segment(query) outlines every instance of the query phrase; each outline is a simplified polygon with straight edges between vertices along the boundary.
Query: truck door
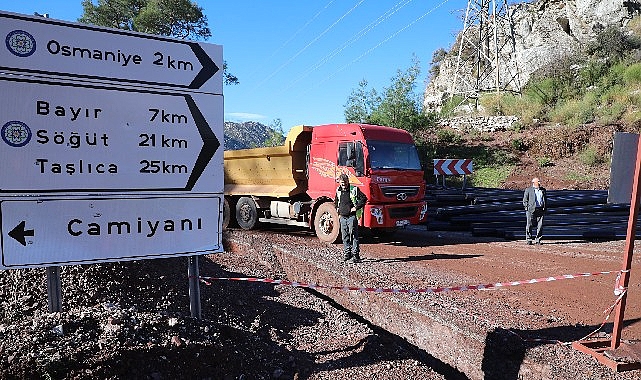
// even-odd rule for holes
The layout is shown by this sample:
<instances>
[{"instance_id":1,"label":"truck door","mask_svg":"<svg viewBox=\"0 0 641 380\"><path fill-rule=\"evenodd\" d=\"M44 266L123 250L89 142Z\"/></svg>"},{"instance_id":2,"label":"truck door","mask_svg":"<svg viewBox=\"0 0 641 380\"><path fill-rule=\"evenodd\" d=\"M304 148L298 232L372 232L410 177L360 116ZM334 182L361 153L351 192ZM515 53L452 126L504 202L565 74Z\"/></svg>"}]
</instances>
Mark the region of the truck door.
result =
<instances>
[{"instance_id":1,"label":"truck door","mask_svg":"<svg viewBox=\"0 0 641 380\"><path fill-rule=\"evenodd\" d=\"M334 197L336 188L338 187L337 178L341 173L347 173L350 177L350 182L357 184L363 183L358 177L364 177L365 166L362 143L358 141L356 142L346 142L324 144L324 143L312 144L309 155L309 186L308 193L312 199L318 198L322 196Z\"/></svg>"},{"instance_id":2,"label":"truck door","mask_svg":"<svg viewBox=\"0 0 641 380\"><path fill-rule=\"evenodd\" d=\"M313 199L325 196L333 198L337 186L336 177L337 179L336 149L334 144L316 143L310 145L308 161L308 194Z\"/></svg>"}]
</instances>

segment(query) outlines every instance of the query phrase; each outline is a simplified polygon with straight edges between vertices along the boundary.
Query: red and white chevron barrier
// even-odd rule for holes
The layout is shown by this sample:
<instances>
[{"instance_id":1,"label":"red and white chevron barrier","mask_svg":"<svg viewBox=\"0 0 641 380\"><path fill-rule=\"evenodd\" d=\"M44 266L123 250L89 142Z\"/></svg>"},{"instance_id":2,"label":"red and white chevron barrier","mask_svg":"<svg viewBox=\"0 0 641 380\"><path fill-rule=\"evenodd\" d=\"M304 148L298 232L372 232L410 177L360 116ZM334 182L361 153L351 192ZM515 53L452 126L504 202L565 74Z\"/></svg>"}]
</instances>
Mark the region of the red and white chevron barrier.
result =
<instances>
[{"instance_id":1,"label":"red and white chevron barrier","mask_svg":"<svg viewBox=\"0 0 641 380\"><path fill-rule=\"evenodd\" d=\"M473 161L470 159L433 159L434 167L434 175L465 175L473 173Z\"/></svg>"},{"instance_id":2,"label":"red and white chevron barrier","mask_svg":"<svg viewBox=\"0 0 641 380\"><path fill-rule=\"evenodd\" d=\"M297 287L331 289L366 292L389 293L432 293L475 290L490 289L536 283L546 282L609 274L621 272L619 271L605 271L599 272L571 274L520 281L502 282L497 283L447 287L440 287L416 289L378 288L341 286L330 286L292 281L264 278L242 277L209 277L199 276L200 280L206 284L211 286L211 281L238 281L259 282Z\"/></svg>"}]
</instances>

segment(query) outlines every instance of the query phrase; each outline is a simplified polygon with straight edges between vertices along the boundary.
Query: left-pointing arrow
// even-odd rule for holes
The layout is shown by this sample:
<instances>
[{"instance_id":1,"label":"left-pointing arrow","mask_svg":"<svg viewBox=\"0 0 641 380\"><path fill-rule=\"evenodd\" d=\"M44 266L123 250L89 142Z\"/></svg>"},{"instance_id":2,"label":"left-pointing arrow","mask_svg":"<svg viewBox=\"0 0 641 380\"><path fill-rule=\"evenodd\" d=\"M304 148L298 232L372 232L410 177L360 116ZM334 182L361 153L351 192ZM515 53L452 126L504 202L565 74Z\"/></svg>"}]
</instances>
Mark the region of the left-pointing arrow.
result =
<instances>
[{"instance_id":1,"label":"left-pointing arrow","mask_svg":"<svg viewBox=\"0 0 641 380\"><path fill-rule=\"evenodd\" d=\"M22 221L8 233L9 236L13 238L24 246L26 246L26 241L25 237L28 236L34 236L34 231L33 229L27 230L25 230L26 221Z\"/></svg>"}]
</instances>

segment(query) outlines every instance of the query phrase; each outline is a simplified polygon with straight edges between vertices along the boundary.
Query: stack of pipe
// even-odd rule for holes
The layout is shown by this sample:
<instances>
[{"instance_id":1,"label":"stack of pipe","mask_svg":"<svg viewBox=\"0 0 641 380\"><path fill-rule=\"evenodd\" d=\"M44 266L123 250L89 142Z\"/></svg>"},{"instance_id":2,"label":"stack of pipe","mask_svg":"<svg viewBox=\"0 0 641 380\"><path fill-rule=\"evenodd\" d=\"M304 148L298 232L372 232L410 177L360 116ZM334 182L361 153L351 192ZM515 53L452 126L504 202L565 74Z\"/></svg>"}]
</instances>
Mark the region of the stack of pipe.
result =
<instances>
[{"instance_id":1,"label":"stack of pipe","mask_svg":"<svg viewBox=\"0 0 641 380\"><path fill-rule=\"evenodd\" d=\"M497 237L512 240L525 238L525 213L522 203L523 191L498 189L474 188L464 190L428 188L426 198L430 206L427 224L428 230L451 231L470 231L474 236ZM607 190L548 190L547 212L545 217L544 238L548 240L608 240L625 239L630 208L630 204L607 204ZM637 227L637 238L641 237L641 227Z\"/></svg>"}]
</instances>

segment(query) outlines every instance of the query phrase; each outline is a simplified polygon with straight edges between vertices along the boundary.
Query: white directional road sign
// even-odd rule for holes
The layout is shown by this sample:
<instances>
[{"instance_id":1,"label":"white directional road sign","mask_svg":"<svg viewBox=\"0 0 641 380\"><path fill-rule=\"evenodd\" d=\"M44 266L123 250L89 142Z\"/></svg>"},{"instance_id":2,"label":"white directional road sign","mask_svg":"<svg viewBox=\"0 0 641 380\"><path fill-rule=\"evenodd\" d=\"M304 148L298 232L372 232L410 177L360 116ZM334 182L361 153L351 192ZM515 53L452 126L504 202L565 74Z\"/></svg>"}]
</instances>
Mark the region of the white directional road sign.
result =
<instances>
[{"instance_id":1,"label":"white directional road sign","mask_svg":"<svg viewBox=\"0 0 641 380\"><path fill-rule=\"evenodd\" d=\"M162 37L127 31L66 22L52 19L0 12L0 35L5 43L0 48L0 70L7 70L33 75L55 75L94 81L114 81L123 84L180 88L222 95L222 77L223 73L222 46Z\"/></svg>"},{"instance_id":2,"label":"white directional road sign","mask_svg":"<svg viewBox=\"0 0 641 380\"><path fill-rule=\"evenodd\" d=\"M222 242L220 222L221 200L219 196L204 196L177 197L96 199L5 200L0 202L0 212L2 219L2 259L0 269L8 269L89 263L182 256L222 251Z\"/></svg>"},{"instance_id":3,"label":"white directional road sign","mask_svg":"<svg viewBox=\"0 0 641 380\"><path fill-rule=\"evenodd\" d=\"M223 96L210 94L170 92L165 90L139 89L131 90L90 83L78 84L29 79L15 75L8 75L0 78L0 193L26 193L96 191L105 192L128 191L187 191L195 193L223 193Z\"/></svg>"}]
</instances>

